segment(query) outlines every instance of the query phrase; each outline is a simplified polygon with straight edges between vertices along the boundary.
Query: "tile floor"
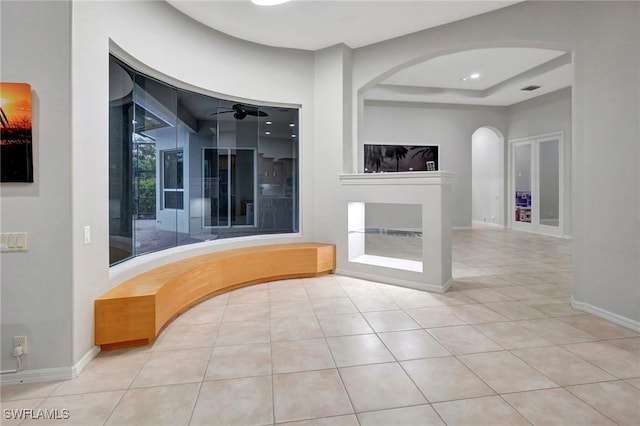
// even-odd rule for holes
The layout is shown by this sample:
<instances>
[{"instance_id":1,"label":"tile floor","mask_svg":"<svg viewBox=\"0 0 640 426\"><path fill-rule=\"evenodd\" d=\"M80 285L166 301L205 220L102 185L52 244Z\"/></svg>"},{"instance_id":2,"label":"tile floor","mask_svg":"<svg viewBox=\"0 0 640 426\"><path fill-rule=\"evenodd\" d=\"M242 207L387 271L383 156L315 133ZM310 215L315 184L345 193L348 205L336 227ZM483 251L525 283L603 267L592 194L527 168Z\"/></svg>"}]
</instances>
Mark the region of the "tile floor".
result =
<instances>
[{"instance_id":1,"label":"tile floor","mask_svg":"<svg viewBox=\"0 0 640 426\"><path fill-rule=\"evenodd\" d=\"M69 410L70 419L56 422L67 425L264 425L285 423L293 425L503 425L509 424L582 425L640 425L640 334L571 308L571 242L510 231L480 229L454 232L454 285L448 293L439 295L334 275L316 278L273 282L241 289L206 301L184 313L168 326L152 346L100 353L75 381L2 386L2 409L56 408ZM35 420L19 423L45 425L45 421ZM3 417L2 425L19 424Z\"/></svg>"}]
</instances>

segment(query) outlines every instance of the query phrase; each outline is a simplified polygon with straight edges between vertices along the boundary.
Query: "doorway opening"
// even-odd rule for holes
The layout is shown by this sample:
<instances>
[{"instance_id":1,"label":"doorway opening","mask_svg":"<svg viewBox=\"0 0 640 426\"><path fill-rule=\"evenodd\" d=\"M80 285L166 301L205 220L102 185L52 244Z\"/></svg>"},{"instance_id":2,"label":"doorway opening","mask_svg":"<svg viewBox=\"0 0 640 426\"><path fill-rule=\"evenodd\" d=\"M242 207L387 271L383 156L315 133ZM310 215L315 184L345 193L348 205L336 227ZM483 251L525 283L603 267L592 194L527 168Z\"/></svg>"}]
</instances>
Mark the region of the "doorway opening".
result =
<instances>
[{"instance_id":1,"label":"doorway opening","mask_svg":"<svg viewBox=\"0 0 640 426\"><path fill-rule=\"evenodd\" d=\"M503 227L505 223L504 218L504 167L503 154L504 138L499 131L489 127L479 127L472 135L472 223L479 224L479 223Z\"/></svg>"}]
</instances>

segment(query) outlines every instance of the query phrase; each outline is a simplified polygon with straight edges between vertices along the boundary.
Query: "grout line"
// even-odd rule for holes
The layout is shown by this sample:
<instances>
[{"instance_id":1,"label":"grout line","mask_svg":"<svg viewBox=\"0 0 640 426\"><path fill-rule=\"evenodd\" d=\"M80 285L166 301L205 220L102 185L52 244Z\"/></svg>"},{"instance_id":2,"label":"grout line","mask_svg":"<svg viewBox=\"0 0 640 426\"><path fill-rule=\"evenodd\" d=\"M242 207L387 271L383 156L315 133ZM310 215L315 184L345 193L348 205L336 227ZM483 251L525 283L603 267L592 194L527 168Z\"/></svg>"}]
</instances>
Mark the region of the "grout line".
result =
<instances>
[{"instance_id":1,"label":"grout line","mask_svg":"<svg viewBox=\"0 0 640 426\"><path fill-rule=\"evenodd\" d=\"M102 424L105 425L113 415L117 408L124 398L125 395L127 394L128 390L124 390L112 408Z\"/></svg>"}]
</instances>

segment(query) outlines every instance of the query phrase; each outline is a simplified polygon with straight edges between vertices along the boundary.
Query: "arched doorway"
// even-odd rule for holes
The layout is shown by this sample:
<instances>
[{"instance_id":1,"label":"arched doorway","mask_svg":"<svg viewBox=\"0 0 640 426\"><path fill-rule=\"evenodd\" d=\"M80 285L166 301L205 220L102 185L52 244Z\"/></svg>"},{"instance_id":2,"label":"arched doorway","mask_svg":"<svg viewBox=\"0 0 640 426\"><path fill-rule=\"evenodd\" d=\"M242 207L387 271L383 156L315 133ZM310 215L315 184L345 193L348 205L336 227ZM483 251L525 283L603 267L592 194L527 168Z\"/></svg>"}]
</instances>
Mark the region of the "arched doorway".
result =
<instances>
[{"instance_id":1,"label":"arched doorway","mask_svg":"<svg viewBox=\"0 0 640 426\"><path fill-rule=\"evenodd\" d=\"M472 135L472 223L482 223L499 226L504 226L504 170L503 151L504 139L499 131L489 127L479 127Z\"/></svg>"}]
</instances>

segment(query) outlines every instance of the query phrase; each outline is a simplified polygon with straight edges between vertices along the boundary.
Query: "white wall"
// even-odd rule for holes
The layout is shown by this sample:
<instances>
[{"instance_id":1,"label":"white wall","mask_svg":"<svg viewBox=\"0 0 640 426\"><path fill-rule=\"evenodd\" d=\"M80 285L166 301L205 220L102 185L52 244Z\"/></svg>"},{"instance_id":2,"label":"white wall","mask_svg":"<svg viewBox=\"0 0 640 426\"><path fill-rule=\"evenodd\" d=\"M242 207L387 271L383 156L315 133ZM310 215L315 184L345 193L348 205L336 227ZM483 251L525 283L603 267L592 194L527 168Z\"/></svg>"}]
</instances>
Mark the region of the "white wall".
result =
<instances>
[{"instance_id":1,"label":"white wall","mask_svg":"<svg viewBox=\"0 0 640 426\"><path fill-rule=\"evenodd\" d=\"M472 134L481 126L491 126L503 132L506 128L506 109L501 107L480 107L476 106L390 102L384 101L365 101L363 130L359 146L358 169L363 171L363 144L379 144L428 145L439 145L440 170L454 172L455 178L452 191L453 203L453 213L452 222L454 227L470 227L472 218L472 204L471 200L472 186L471 166Z\"/></svg>"},{"instance_id":2,"label":"white wall","mask_svg":"<svg viewBox=\"0 0 640 426\"><path fill-rule=\"evenodd\" d=\"M346 145L347 149L351 145L343 143L349 135L350 121L351 107L349 98L344 95L350 93L351 51L348 47L341 45L324 49L316 52L314 66L315 114L314 118L315 130L313 153L315 159L312 170L302 168L302 175L314 177L314 190L312 195L302 192L301 197L311 197L315 212L314 231L320 228L323 232L317 234L319 241L337 243L339 247L337 257L343 256L346 260L347 232L347 211L340 208L339 201L342 189L338 177L343 170L344 164L350 160L350 152L344 150ZM301 140L308 142L306 138Z\"/></svg>"},{"instance_id":3,"label":"white wall","mask_svg":"<svg viewBox=\"0 0 640 426\"><path fill-rule=\"evenodd\" d=\"M503 212L504 208L503 160L502 156L503 152L502 146L504 142L500 136L493 130L485 126L476 130L472 136L472 220L504 225Z\"/></svg>"},{"instance_id":4,"label":"white wall","mask_svg":"<svg viewBox=\"0 0 640 426\"><path fill-rule=\"evenodd\" d=\"M637 265L640 258L640 172L637 165L640 157L639 97L640 51L640 2L523 2L490 13L358 49L353 54L353 82L354 117L359 113L357 101L362 91L404 67L426 59L461 50L485 47L515 46L536 47L564 50L573 54L572 119L572 230L574 245L574 298L583 307L640 329L640 297L637 284L640 280L640 270ZM352 140L361 143L366 139L355 126ZM620 200L625 200L626 208L620 208ZM603 142L608 149L603 156Z\"/></svg>"},{"instance_id":5,"label":"white wall","mask_svg":"<svg viewBox=\"0 0 640 426\"><path fill-rule=\"evenodd\" d=\"M507 108L508 122L508 139L512 140L551 133L562 132L564 141L563 152L564 181L562 182L564 194L564 218L564 235L568 236L572 234L572 125L571 88L566 88L534 99L513 105Z\"/></svg>"},{"instance_id":6,"label":"white wall","mask_svg":"<svg viewBox=\"0 0 640 426\"><path fill-rule=\"evenodd\" d=\"M29 353L21 358L25 369L59 368L72 365L72 333L71 204L71 85L70 70L71 6L63 2L23 2L1 1L0 6L1 19L0 32L1 48L0 73L2 81L31 83L32 93L34 171L34 183L2 183L0 187L1 201L0 212L2 232L28 232L29 248L27 252L4 253L0 254L1 268L1 365L3 370L16 368L15 358L11 357L12 337L16 335L27 335Z\"/></svg>"},{"instance_id":7,"label":"white wall","mask_svg":"<svg viewBox=\"0 0 640 426\"><path fill-rule=\"evenodd\" d=\"M422 230L422 206L419 204L406 204L370 203L365 203L365 227L370 228L394 230Z\"/></svg>"}]
</instances>

